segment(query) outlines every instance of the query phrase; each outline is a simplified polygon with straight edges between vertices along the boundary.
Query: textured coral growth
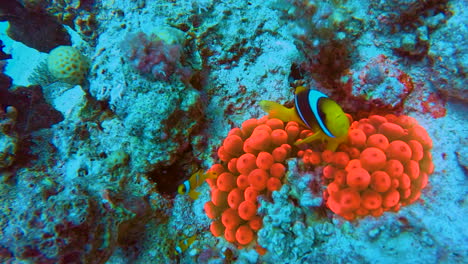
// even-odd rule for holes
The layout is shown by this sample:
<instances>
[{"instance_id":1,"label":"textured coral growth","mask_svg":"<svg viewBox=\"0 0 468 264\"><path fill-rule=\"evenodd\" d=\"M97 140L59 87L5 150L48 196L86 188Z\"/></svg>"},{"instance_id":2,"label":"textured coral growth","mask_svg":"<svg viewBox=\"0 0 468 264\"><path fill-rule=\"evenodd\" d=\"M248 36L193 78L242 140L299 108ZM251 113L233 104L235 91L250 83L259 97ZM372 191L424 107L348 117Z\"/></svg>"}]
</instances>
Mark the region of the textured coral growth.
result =
<instances>
[{"instance_id":1,"label":"textured coral growth","mask_svg":"<svg viewBox=\"0 0 468 264\"><path fill-rule=\"evenodd\" d=\"M397 110L401 109L406 99L414 89L414 85L411 77L399 68L402 68L395 62L389 59L384 55L379 55L368 62L360 71L352 73L349 77L348 81L344 84L344 88L345 92L355 97L354 103L358 100L364 100L358 108L363 109L363 105L388 109Z\"/></svg>"},{"instance_id":2,"label":"textured coral growth","mask_svg":"<svg viewBox=\"0 0 468 264\"><path fill-rule=\"evenodd\" d=\"M430 113L433 118L440 118L445 116L447 112L446 108L445 107L445 100L439 95L435 93L431 93L426 97L428 98L422 99L421 97L421 105L424 112L425 113Z\"/></svg>"},{"instance_id":3,"label":"textured coral growth","mask_svg":"<svg viewBox=\"0 0 468 264\"><path fill-rule=\"evenodd\" d=\"M261 195L271 196L271 192L280 189L282 185L282 179L286 171L285 161L291 154L291 145L297 138L301 130L296 122L289 122L285 125L281 120L263 118L259 119L249 119L243 123L241 129L235 128L230 131L218 151L218 156L222 163L213 165L209 171L217 172L217 179L207 179L211 189L211 200L206 203L204 207L206 213L209 218L214 220L209 228L214 236L223 236L228 241L243 246L251 244L256 238L256 233L262 226L262 219L257 213L258 202L257 197Z\"/></svg>"},{"instance_id":4,"label":"textured coral growth","mask_svg":"<svg viewBox=\"0 0 468 264\"><path fill-rule=\"evenodd\" d=\"M87 58L83 55L76 48L69 46L59 46L51 51L47 59L48 70L53 76L61 81L72 84L81 84L85 80L87 73L89 69L89 63Z\"/></svg>"},{"instance_id":5,"label":"textured coral growth","mask_svg":"<svg viewBox=\"0 0 468 264\"><path fill-rule=\"evenodd\" d=\"M183 46L177 43L167 43L154 34L149 36L141 32L134 34L129 34L121 45L124 55L130 64L141 73L154 79L168 81L171 75L176 74L180 77L181 80L188 80L191 75L191 69L182 66L180 61L181 61Z\"/></svg>"},{"instance_id":6,"label":"textured coral growth","mask_svg":"<svg viewBox=\"0 0 468 264\"><path fill-rule=\"evenodd\" d=\"M305 164L314 165L321 164L318 160L319 155L326 165L323 169L323 177L327 185L324 195L328 207L335 213L350 221L360 217L370 215L377 217L381 215L386 211L398 211L401 206L409 205L420 198L421 191L428 184L428 177L434 170L431 153L432 141L425 129L417 123L416 119L406 116L387 115L383 116L373 115L366 118L353 122L349 131L349 140L347 144L341 144L336 153L324 152L320 154L307 150L302 153L302 159Z\"/></svg>"}]
</instances>

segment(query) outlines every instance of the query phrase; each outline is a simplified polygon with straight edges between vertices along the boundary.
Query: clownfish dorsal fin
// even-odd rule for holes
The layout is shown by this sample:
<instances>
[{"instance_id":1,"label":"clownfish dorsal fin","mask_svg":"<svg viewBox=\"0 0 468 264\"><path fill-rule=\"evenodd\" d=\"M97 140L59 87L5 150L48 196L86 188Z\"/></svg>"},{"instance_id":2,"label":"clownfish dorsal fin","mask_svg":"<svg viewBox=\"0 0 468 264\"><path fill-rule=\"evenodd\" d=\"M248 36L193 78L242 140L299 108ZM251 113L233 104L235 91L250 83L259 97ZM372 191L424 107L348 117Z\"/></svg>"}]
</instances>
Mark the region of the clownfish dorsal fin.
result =
<instances>
[{"instance_id":1,"label":"clownfish dorsal fin","mask_svg":"<svg viewBox=\"0 0 468 264\"><path fill-rule=\"evenodd\" d=\"M307 88L303 86L297 86L295 92L295 94L298 94L307 90Z\"/></svg>"}]
</instances>

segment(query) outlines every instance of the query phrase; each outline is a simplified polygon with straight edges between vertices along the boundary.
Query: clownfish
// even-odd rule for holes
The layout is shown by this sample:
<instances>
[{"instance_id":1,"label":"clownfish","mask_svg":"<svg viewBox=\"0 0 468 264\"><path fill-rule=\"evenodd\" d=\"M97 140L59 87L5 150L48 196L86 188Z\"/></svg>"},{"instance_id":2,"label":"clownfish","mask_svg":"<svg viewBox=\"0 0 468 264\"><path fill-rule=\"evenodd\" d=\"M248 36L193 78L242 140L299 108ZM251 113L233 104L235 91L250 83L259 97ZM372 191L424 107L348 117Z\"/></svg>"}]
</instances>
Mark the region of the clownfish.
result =
<instances>
[{"instance_id":1,"label":"clownfish","mask_svg":"<svg viewBox=\"0 0 468 264\"><path fill-rule=\"evenodd\" d=\"M326 95L316 90L308 89L302 86L298 86L295 92L295 107L289 108L275 102L262 100L260 103L261 108L268 113L270 118L277 118L285 122L294 121L314 131L314 134L306 138L295 143L297 145L304 143L308 143L319 140L325 141L329 150L335 151L339 144L346 142L350 125L350 121L340 106Z\"/></svg>"},{"instance_id":2,"label":"clownfish","mask_svg":"<svg viewBox=\"0 0 468 264\"><path fill-rule=\"evenodd\" d=\"M197 235L194 235L194 236L186 238L186 239L180 241L175 247L175 255L179 255L181 254L191 246L189 245L192 245L196 239Z\"/></svg>"},{"instance_id":3,"label":"clownfish","mask_svg":"<svg viewBox=\"0 0 468 264\"><path fill-rule=\"evenodd\" d=\"M191 175L191 177L178 186L178 193L183 195L187 194L188 196L194 200L196 200L200 194L201 193L194 190L203 183L206 179L211 178L217 178L217 174L215 172L211 171L204 173L203 170L198 170L198 171Z\"/></svg>"}]
</instances>

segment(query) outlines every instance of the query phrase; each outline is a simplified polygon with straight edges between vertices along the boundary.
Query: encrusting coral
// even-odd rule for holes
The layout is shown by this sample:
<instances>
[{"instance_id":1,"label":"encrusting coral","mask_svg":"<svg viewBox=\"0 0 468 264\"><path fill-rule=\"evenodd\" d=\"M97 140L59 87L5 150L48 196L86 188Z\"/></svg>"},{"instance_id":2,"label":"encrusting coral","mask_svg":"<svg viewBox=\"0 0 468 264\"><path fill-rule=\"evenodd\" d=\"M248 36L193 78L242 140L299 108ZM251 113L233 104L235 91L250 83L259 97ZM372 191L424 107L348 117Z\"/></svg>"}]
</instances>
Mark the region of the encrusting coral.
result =
<instances>
[{"instance_id":1,"label":"encrusting coral","mask_svg":"<svg viewBox=\"0 0 468 264\"><path fill-rule=\"evenodd\" d=\"M184 46L182 45L183 39L183 32L174 28L168 27L162 27L155 32L148 35L142 32L127 35L121 46L124 55L130 65L139 72L153 80L161 80L168 81L171 76L176 76L181 80L185 81L189 80L192 74L192 68L183 66L181 62Z\"/></svg>"}]
</instances>

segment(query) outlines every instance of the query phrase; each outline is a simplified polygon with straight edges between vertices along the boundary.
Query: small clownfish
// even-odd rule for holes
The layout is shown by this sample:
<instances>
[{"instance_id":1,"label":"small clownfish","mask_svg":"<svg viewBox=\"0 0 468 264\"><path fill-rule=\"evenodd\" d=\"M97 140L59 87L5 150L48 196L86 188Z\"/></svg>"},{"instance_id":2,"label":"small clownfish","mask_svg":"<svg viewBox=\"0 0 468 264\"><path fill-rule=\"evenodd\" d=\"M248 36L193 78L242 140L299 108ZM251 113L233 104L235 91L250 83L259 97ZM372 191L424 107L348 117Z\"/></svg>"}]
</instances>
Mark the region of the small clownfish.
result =
<instances>
[{"instance_id":1,"label":"small clownfish","mask_svg":"<svg viewBox=\"0 0 468 264\"><path fill-rule=\"evenodd\" d=\"M295 143L297 145L304 143L308 143L319 140L327 141L327 149L335 151L339 144L347 141L348 132L350 125L350 121L340 106L326 95L318 91L308 89L302 86L296 87L295 98L295 107L289 108L275 102L262 100L260 103L261 108L268 113L270 118L277 118L285 122L294 121L314 131L314 134L306 138Z\"/></svg>"},{"instance_id":2,"label":"small clownfish","mask_svg":"<svg viewBox=\"0 0 468 264\"><path fill-rule=\"evenodd\" d=\"M191 177L178 186L178 193L183 195L186 194L191 198L195 201L201 193L194 190L203 183L206 179L211 178L217 178L217 174L215 172L211 171L204 173L203 170L198 170L198 171L191 175Z\"/></svg>"},{"instance_id":3,"label":"small clownfish","mask_svg":"<svg viewBox=\"0 0 468 264\"><path fill-rule=\"evenodd\" d=\"M183 240L181 240L175 248L175 255L179 255L181 254L190 247L191 243L192 245L196 239L196 235L191 236L193 237L189 237Z\"/></svg>"}]
</instances>

